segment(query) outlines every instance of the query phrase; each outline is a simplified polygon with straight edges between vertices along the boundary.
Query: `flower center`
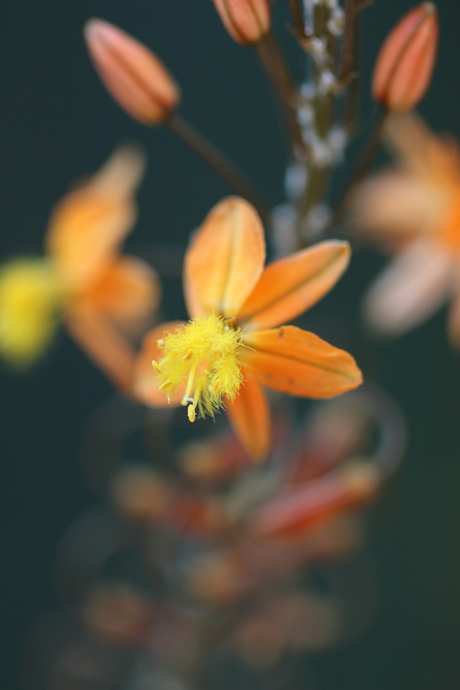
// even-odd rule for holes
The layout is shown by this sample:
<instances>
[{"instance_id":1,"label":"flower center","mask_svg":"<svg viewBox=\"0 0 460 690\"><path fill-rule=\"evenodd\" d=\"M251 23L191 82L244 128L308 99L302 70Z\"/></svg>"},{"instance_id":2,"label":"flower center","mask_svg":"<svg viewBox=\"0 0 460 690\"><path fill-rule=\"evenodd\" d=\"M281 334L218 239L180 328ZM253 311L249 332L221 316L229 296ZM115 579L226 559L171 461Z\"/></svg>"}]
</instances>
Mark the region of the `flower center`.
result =
<instances>
[{"instance_id":1,"label":"flower center","mask_svg":"<svg viewBox=\"0 0 460 690\"><path fill-rule=\"evenodd\" d=\"M161 382L160 389L164 390L169 400L182 384L186 386L181 405L188 405L188 416L190 421L196 421L196 409L202 418L207 414L213 416L215 411L223 406L223 395L233 400L239 389L243 379L236 349L242 344L242 334L240 328L232 328L220 317L212 314L197 318L169 333L158 343L164 354L162 360L153 362L154 368L160 376Z\"/></svg>"}]
</instances>

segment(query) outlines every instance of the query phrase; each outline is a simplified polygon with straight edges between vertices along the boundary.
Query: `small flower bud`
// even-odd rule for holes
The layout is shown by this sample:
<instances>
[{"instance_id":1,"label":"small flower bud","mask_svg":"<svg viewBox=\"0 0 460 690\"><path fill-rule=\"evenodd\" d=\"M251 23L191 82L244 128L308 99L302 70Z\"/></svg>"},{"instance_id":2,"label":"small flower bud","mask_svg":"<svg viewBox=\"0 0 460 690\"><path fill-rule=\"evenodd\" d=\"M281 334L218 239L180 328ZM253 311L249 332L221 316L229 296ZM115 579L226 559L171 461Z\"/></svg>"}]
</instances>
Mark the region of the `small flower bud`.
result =
<instances>
[{"instance_id":1,"label":"small flower bud","mask_svg":"<svg viewBox=\"0 0 460 690\"><path fill-rule=\"evenodd\" d=\"M122 108L137 120L146 125L153 125L164 121L178 105L180 94L177 84L159 58L144 45L114 25L98 19L91 19L85 24L84 33L90 56L99 75L109 92Z\"/></svg>"},{"instance_id":2,"label":"small flower bud","mask_svg":"<svg viewBox=\"0 0 460 690\"><path fill-rule=\"evenodd\" d=\"M373 97L389 110L406 111L414 107L422 98L429 84L434 64L437 44L438 28L437 14L435 5L430 2L426 2L408 12L399 22L389 34L381 49L375 66L372 87Z\"/></svg>"},{"instance_id":3,"label":"small flower bud","mask_svg":"<svg viewBox=\"0 0 460 690\"><path fill-rule=\"evenodd\" d=\"M240 44L247 45L258 43L269 30L271 18L270 9L267 0L213 0L215 6L226 29L233 39Z\"/></svg>"}]
</instances>

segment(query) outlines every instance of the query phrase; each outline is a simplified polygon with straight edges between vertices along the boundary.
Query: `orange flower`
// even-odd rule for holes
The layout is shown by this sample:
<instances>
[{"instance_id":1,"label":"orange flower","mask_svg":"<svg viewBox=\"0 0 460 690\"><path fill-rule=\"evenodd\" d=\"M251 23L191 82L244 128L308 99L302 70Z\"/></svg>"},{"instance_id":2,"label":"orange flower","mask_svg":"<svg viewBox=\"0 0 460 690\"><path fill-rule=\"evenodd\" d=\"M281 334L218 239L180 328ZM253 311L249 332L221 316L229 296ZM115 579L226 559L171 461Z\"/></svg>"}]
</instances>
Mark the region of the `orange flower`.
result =
<instances>
[{"instance_id":1,"label":"orange flower","mask_svg":"<svg viewBox=\"0 0 460 690\"><path fill-rule=\"evenodd\" d=\"M15 365L27 365L37 358L53 334L59 314L72 335L98 366L120 387L129 390L132 384L134 353L132 339L140 334L158 300L159 288L156 276L149 266L136 257L120 256L119 247L135 221L136 213L133 194L144 168L143 156L136 149L124 147L117 150L98 173L66 196L54 209L46 237L47 258L17 260L5 265L0 274L0 353Z\"/></svg>"},{"instance_id":2,"label":"orange flower","mask_svg":"<svg viewBox=\"0 0 460 690\"><path fill-rule=\"evenodd\" d=\"M408 114L390 116L386 129L388 144L397 156L399 167L377 174L361 184L354 196L351 209L356 230L371 237L378 243L395 251L398 255L370 289L365 302L366 317L376 330L388 335L398 335L412 329L432 314L452 293L456 293L449 318L449 331L453 342L460 347L460 285L458 280L460 265L460 153L457 143L450 139L442 139L433 135L418 115Z\"/></svg>"},{"instance_id":3,"label":"orange flower","mask_svg":"<svg viewBox=\"0 0 460 690\"><path fill-rule=\"evenodd\" d=\"M188 309L192 321L188 324L166 323L151 331L146 337L136 365L134 390L140 399L151 406L188 405L189 420L194 421L196 409L202 415L213 412L224 404L236 432L252 456L259 458L265 455L269 446L269 412L263 386L293 395L320 398L333 397L359 385L362 379L361 372L349 354L330 345L315 335L293 326L278 327L283 322L294 318L314 304L331 289L345 269L349 260L349 246L346 242L328 241L274 262L264 269L265 248L262 224L253 207L241 198L229 197L215 206L205 220L187 253L185 264L185 290Z\"/></svg>"}]
</instances>

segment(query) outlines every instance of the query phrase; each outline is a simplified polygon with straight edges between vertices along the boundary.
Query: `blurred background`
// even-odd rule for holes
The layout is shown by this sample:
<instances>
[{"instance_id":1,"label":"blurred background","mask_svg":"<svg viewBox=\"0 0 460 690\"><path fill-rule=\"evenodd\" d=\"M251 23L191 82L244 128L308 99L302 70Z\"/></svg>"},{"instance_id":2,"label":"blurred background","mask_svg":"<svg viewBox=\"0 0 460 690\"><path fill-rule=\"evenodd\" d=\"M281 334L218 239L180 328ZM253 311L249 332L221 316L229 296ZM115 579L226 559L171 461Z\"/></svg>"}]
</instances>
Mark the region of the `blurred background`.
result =
<instances>
[{"instance_id":1,"label":"blurred background","mask_svg":"<svg viewBox=\"0 0 460 690\"><path fill-rule=\"evenodd\" d=\"M129 139L140 141L148 152L148 171L138 195L141 216L126 247L143 252L152 242L183 244L213 204L230 190L164 128L149 130L133 122L114 104L101 85L87 57L81 32L85 20L93 16L110 20L146 43L161 56L181 85L183 97L180 113L226 152L273 205L282 201L286 153L270 88L251 49L238 47L226 34L210 0L157 0L153 2L110 0L81 0L77 3L24 0L20 3L3 3L0 33L2 107L0 113L1 207L1 261L17 254L39 255L50 210L72 182L98 168L118 142ZM460 686L460 356L446 344L444 311L419 328L395 342L360 342L368 338L360 329L349 347L369 377L375 379L397 400L406 417L410 436L409 450L392 491L391 520L386 522L368 549L380 591L377 612L369 629L347 646L317 655L311 662L319 690L453 690ZM60 605L55 585L55 560L59 542L73 519L98 500L90 491L79 463L82 432L96 409L112 393L110 385L63 332L50 352L30 374L19 376L1 369L1 541L2 611L0 617L3 688L23 688L24 641L33 622ZM435 131L448 131L460 138L460 8L454 0L438 1L441 31L439 55L432 85L420 110ZM368 86L375 55L387 32L412 1L378 0L364 12L363 86L362 125L373 112ZM326 305L348 329L360 328L356 304L384 258L362 251L356 254L349 271ZM298 76L302 75L303 57L284 25L289 18L287 0L277 0L274 7L276 28ZM164 312L169 319L185 316L180 281L166 280ZM336 174L343 183L348 168L345 164Z\"/></svg>"}]
</instances>

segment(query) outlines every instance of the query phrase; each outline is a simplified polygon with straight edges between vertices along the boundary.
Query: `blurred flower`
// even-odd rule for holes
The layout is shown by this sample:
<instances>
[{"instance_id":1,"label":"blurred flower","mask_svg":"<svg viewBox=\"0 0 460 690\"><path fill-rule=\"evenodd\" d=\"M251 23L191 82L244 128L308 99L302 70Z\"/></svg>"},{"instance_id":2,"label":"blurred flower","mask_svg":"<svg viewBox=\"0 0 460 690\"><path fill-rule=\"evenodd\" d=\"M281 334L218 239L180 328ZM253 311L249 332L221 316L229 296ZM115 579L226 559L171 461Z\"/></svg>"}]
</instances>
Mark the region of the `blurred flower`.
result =
<instances>
[{"instance_id":1,"label":"blurred flower","mask_svg":"<svg viewBox=\"0 0 460 690\"><path fill-rule=\"evenodd\" d=\"M321 299L334 285L348 264L350 248L346 242L328 241L274 262L264 269L265 248L262 224L252 206L240 198L230 197L216 205L205 220L187 253L185 263L185 292L191 321L187 324L165 323L147 335L136 366L135 392L145 403L155 406L187 404L189 419L193 421L197 410L200 415L211 414L224 404L237 434L253 457L263 457L269 448L269 411L262 385L292 395L319 398L333 397L358 386L362 380L361 372L349 354L330 345L315 335L293 326L278 327L280 323L294 318Z\"/></svg>"},{"instance_id":2,"label":"blurred flower","mask_svg":"<svg viewBox=\"0 0 460 690\"><path fill-rule=\"evenodd\" d=\"M452 342L460 347L460 286L458 277L460 266L460 154L457 143L449 138L440 138L431 133L422 120L415 114L391 115L386 127L387 143L395 153L399 164L397 168L388 170L371 177L357 188L351 203L352 221L357 232L396 252L397 256L373 285L365 300L365 314L370 323L376 330L388 335L399 335L416 326L432 314L450 295L455 294L449 320L449 331Z\"/></svg>"},{"instance_id":3,"label":"blurred flower","mask_svg":"<svg viewBox=\"0 0 460 690\"><path fill-rule=\"evenodd\" d=\"M176 82L159 58L143 44L111 23L97 19L91 19L85 25L84 34L90 56L101 79L109 92L122 108L137 120L146 125L155 125L165 120L178 105L180 94Z\"/></svg>"},{"instance_id":4,"label":"blurred flower","mask_svg":"<svg viewBox=\"0 0 460 690\"><path fill-rule=\"evenodd\" d=\"M411 109L420 101L428 87L433 69L436 52L438 32L438 24L436 6L431 2L425 2L406 13L389 34L380 51L373 74L372 90L374 98L390 111L406 111Z\"/></svg>"},{"instance_id":5,"label":"blurred flower","mask_svg":"<svg viewBox=\"0 0 460 690\"><path fill-rule=\"evenodd\" d=\"M271 16L269 4L267 0L213 0L217 11L225 27L232 38L237 42L244 45L254 44L259 42L268 32L270 28Z\"/></svg>"},{"instance_id":6,"label":"blurred flower","mask_svg":"<svg viewBox=\"0 0 460 690\"><path fill-rule=\"evenodd\" d=\"M60 316L72 335L92 359L118 385L128 390L131 384L134 355L131 339L141 334L158 300L159 288L156 276L150 267L138 258L119 255L119 247L135 221L136 211L132 195L144 168L143 156L134 148L125 147L117 150L98 173L64 197L52 214L45 242L47 251L47 258L11 260L0 271L0 354L15 367L31 365L42 353L54 334Z\"/></svg>"},{"instance_id":7,"label":"blurred flower","mask_svg":"<svg viewBox=\"0 0 460 690\"><path fill-rule=\"evenodd\" d=\"M51 262L45 259L23 259L15 259L0 268L0 354L13 365L18 368L24 368L30 365L39 353L45 349L53 337L58 325L58 311L61 305L62 294Z\"/></svg>"}]
</instances>

